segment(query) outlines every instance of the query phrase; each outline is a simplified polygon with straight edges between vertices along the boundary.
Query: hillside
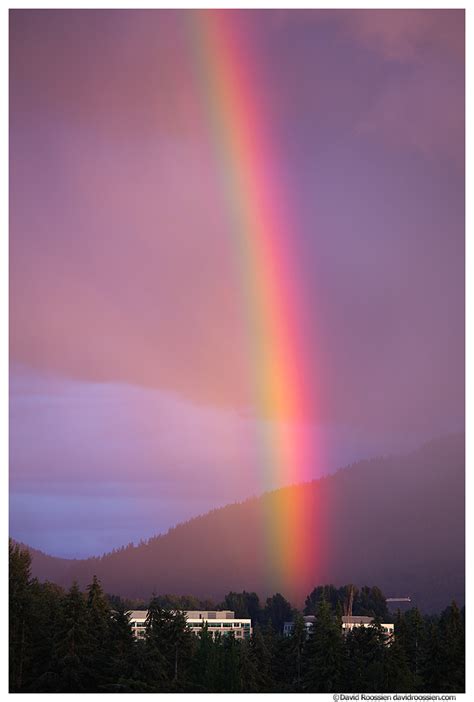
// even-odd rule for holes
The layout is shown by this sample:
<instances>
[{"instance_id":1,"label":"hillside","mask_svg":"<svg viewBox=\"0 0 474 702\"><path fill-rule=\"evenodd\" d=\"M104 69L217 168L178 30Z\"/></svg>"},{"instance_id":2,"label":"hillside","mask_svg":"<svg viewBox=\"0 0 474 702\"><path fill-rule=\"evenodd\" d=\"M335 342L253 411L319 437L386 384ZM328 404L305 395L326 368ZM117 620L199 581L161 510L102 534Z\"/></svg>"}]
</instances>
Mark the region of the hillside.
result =
<instances>
[{"instance_id":1,"label":"hillside","mask_svg":"<svg viewBox=\"0 0 474 702\"><path fill-rule=\"evenodd\" d=\"M108 592L136 598L148 598L152 592L186 594L219 599L228 591L247 589L263 596L283 589L277 577L270 578L263 565L263 547L260 539L262 515L271 513L292 490L294 499L303 499L320 511L319 528L322 533L315 535L314 544L324 544L324 555L311 575L311 585L333 583L378 584L387 595L411 595L415 603L428 612L444 608L452 598L464 604L464 436L456 435L433 441L409 455L363 461L322 479L304 485L282 489L242 503L232 504L191 520L138 546L130 546L98 558L71 560L53 558L31 548L33 575L67 586L76 578L83 588L96 573ZM283 592L298 604L311 587L306 583L300 592Z\"/></svg>"}]
</instances>

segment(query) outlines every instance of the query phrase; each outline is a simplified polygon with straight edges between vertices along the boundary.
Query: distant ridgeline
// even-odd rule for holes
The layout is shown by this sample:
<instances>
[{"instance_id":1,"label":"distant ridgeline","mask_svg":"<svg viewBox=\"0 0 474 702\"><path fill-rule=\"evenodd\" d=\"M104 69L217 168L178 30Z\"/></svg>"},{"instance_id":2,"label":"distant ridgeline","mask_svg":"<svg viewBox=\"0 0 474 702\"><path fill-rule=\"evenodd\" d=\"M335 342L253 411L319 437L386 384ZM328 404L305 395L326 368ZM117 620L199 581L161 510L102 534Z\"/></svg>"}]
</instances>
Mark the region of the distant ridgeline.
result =
<instances>
[{"instance_id":1,"label":"distant ridgeline","mask_svg":"<svg viewBox=\"0 0 474 702\"><path fill-rule=\"evenodd\" d=\"M314 482L285 488L215 510L180 525L137 546L130 545L102 556L81 560L53 558L31 548L33 576L68 587L75 579L83 589L97 574L107 592L130 598L148 599L151 592L191 593L198 598L222 599L226 592L244 590L257 592L262 597L281 591L294 605L301 605L306 595L318 584L331 583L377 584L388 596L410 595L413 603L425 611L440 611L454 598L461 606L464 602L464 472L465 468L464 435L455 435L432 441L409 455L363 461ZM294 593L285 591L277 576L270 576L264 565L264 541L261 535L262 516L292 498L298 503L319 509L318 524L323 533L314 535L314 542L323 545L324 558L319 558L317 567Z\"/></svg>"}]
</instances>

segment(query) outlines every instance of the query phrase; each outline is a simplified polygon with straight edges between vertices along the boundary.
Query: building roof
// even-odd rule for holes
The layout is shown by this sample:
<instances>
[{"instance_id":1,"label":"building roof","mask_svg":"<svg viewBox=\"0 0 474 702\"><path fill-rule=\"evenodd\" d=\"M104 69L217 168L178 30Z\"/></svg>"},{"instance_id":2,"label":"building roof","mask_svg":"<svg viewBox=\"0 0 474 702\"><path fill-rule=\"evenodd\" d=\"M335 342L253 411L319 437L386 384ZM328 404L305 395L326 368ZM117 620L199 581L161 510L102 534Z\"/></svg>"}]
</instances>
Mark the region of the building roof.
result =
<instances>
[{"instance_id":1,"label":"building roof","mask_svg":"<svg viewBox=\"0 0 474 702\"><path fill-rule=\"evenodd\" d=\"M195 619L230 620L235 619L235 615L234 611L228 610L192 610L183 612L187 619ZM147 614L147 610L130 610L129 613L131 619L146 619Z\"/></svg>"},{"instance_id":2,"label":"building roof","mask_svg":"<svg viewBox=\"0 0 474 702\"><path fill-rule=\"evenodd\" d=\"M184 612L188 619L235 619L235 612L230 610L190 610Z\"/></svg>"}]
</instances>

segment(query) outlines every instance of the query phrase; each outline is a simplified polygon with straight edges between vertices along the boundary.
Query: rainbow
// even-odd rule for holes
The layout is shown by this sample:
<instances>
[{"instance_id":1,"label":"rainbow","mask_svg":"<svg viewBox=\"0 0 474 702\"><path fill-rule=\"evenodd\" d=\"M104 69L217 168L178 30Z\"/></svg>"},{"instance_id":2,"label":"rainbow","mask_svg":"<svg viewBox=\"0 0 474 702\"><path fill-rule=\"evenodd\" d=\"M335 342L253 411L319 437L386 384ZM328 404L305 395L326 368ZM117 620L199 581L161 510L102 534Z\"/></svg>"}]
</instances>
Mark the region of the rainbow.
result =
<instances>
[{"instance_id":1,"label":"rainbow","mask_svg":"<svg viewBox=\"0 0 474 702\"><path fill-rule=\"evenodd\" d=\"M232 231L242 279L242 299L246 314L250 344L250 368L255 406L262 420L258 446L264 491L270 485L295 485L309 479L311 472L309 443L303 432L295 427L308 419L310 399L307 389L308 365L305 361L304 336L301 321L302 302L292 244L294 225L276 165L276 152L269 127L271 118L263 103L264 90L256 78L257 63L252 58L249 48L238 31L235 12L224 10L188 11L200 94L203 98ZM295 488L285 492L289 495L269 502L268 512L264 517L266 566L272 581L279 583L286 593L296 592L307 581L317 565L318 555L317 517L313 505L309 505L303 490Z\"/></svg>"}]
</instances>

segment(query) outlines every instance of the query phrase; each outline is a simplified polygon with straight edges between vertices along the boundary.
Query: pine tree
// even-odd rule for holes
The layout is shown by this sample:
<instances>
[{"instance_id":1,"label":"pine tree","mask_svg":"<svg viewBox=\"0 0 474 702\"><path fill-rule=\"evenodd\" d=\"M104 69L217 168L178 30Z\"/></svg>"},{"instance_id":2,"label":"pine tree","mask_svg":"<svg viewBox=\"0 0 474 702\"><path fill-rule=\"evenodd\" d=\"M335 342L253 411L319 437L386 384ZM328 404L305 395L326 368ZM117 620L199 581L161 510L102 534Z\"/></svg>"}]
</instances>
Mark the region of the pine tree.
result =
<instances>
[{"instance_id":1,"label":"pine tree","mask_svg":"<svg viewBox=\"0 0 474 702\"><path fill-rule=\"evenodd\" d=\"M390 615L387 606L385 597L381 590L377 586L371 587L365 586L358 590L354 599L353 611L355 615L370 616L385 622L390 621Z\"/></svg>"},{"instance_id":2,"label":"pine tree","mask_svg":"<svg viewBox=\"0 0 474 702\"><path fill-rule=\"evenodd\" d=\"M307 632L304 620L301 615L297 614L295 621L293 633L291 639L291 650L290 659L293 663L293 667L294 677L293 677L295 689L299 691L302 685L302 674L303 652L307 637Z\"/></svg>"},{"instance_id":3,"label":"pine tree","mask_svg":"<svg viewBox=\"0 0 474 702\"><path fill-rule=\"evenodd\" d=\"M236 640L232 631L222 636L222 660L223 664L222 668L223 676L220 686L223 692L230 693L236 693L241 692L240 661L239 652L239 644Z\"/></svg>"},{"instance_id":4,"label":"pine tree","mask_svg":"<svg viewBox=\"0 0 474 702\"><path fill-rule=\"evenodd\" d=\"M265 623L271 623L273 626L275 631L280 634L283 633L284 622L291 620L293 615L293 610L291 604L279 593L276 594L268 598L263 613L263 619Z\"/></svg>"},{"instance_id":5,"label":"pine tree","mask_svg":"<svg viewBox=\"0 0 474 702\"><path fill-rule=\"evenodd\" d=\"M316 618L304 649L303 682L303 688L305 692L337 692L341 686L343 651L343 645L341 629L334 616L328 603L323 598L319 603L316 614Z\"/></svg>"},{"instance_id":6,"label":"pine tree","mask_svg":"<svg viewBox=\"0 0 474 702\"><path fill-rule=\"evenodd\" d=\"M439 625L439 633L441 645L441 669L443 674L442 685L439 691L459 693L464 692L465 686L465 627L463 617L455 601L441 614Z\"/></svg>"},{"instance_id":7,"label":"pine tree","mask_svg":"<svg viewBox=\"0 0 474 702\"><path fill-rule=\"evenodd\" d=\"M304 615L315 615L318 609L319 604L323 599L329 604L332 610L335 610L338 602L345 598L345 588L341 588L338 590L334 585L330 584L329 585L319 586L315 587L312 591L306 598L304 610Z\"/></svg>"},{"instance_id":8,"label":"pine tree","mask_svg":"<svg viewBox=\"0 0 474 702\"><path fill-rule=\"evenodd\" d=\"M237 618L250 618L254 624L257 623L262 623L262 611L258 595L254 592L249 593L244 590L242 593L230 592L226 595L223 602L219 608L222 609L234 611Z\"/></svg>"},{"instance_id":9,"label":"pine tree","mask_svg":"<svg viewBox=\"0 0 474 702\"><path fill-rule=\"evenodd\" d=\"M166 622L166 643L167 649L165 654L171 664L172 672L173 690L180 691L184 691L189 683L190 664L189 664L190 656L195 644L194 636L187 626L185 616L181 611L170 612Z\"/></svg>"},{"instance_id":10,"label":"pine tree","mask_svg":"<svg viewBox=\"0 0 474 702\"><path fill-rule=\"evenodd\" d=\"M344 645L345 660L344 669L344 688L353 692L379 692L384 691L388 684L388 673L387 646L384 633L377 624L369 627L359 626L355 627L346 634Z\"/></svg>"},{"instance_id":11,"label":"pine tree","mask_svg":"<svg viewBox=\"0 0 474 702\"><path fill-rule=\"evenodd\" d=\"M259 688L260 672L252 651L252 645L250 640L243 640L239 646L239 662L240 684L240 691L244 693L251 692L257 692Z\"/></svg>"},{"instance_id":12,"label":"pine tree","mask_svg":"<svg viewBox=\"0 0 474 702\"><path fill-rule=\"evenodd\" d=\"M109 645L107 652L109 656L109 682L101 687L106 692L132 692L136 691L136 685L137 681L134 677L135 649L136 646L131 626L129 613L123 603L117 603L115 609L111 612Z\"/></svg>"},{"instance_id":13,"label":"pine tree","mask_svg":"<svg viewBox=\"0 0 474 702\"><path fill-rule=\"evenodd\" d=\"M52 668L54 656L54 635L55 627L60 617L62 605L65 594L61 587L48 582L41 583L36 579L32 579L30 586L31 597L30 632L31 657L28 667L28 692L51 692Z\"/></svg>"},{"instance_id":14,"label":"pine tree","mask_svg":"<svg viewBox=\"0 0 474 702\"><path fill-rule=\"evenodd\" d=\"M272 648L273 642L272 638L268 631L268 626L265 631L258 623L253 629L250 645L250 650L258 670L257 692L273 692L273 675L272 664L273 652Z\"/></svg>"},{"instance_id":15,"label":"pine tree","mask_svg":"<svg viewBox=\"0 0 474 702\"><path fill-rule=\"evenodd\" d=\"M370 691L379 692L390 692L390 676L392 672L390 668L388 644L384 633L381 627L379 618L375 618L371 626L367 627L359 627L358 630L365 639L366 667L366 686Z\"/></svg>"},{"instance_id":16,"label":"pine tree","mask_svg":"<svg viewBox=\"0 0 474 702\"><path fill-rule=\"evenodd\" d=\"M76 583L74 583L63 600L56 631L53 657L54 689L58 692L83 692L89 689L93 680L93 672L89 668L89 653L92 643L88 635L87 620L87 609L85 600Z\"/></svg>"},{"instance_id":17,"label":"pine tree","mask_svg":"<svg viewBox=\"0 0 474 702\"><path fill-rule=\"evenodd\" d=\"M9 544L9 666L10 692L19 692L23 690L25 679L25 672L29 663L30 656L29 645L29 618L31 614L31 590L30 586L31 564L31 557L27 549L22 549L10 539Z\"/></svg>"},{"instance_id":18,"label":"pine tree","mask_svg":"<svg viewBox=\"0 0 474 702\"><path fill-rule=\"evenodd\" d=\"M213 692L217 691L217 655L216 651L217 645L214 641L206 623L199 633L192 660L190 676L192 689L196 692Z\"/></svg>"},{"instance_id":19,"label":"pine tree","mask_svg":"<svg viewBox=\"0 0 474 702\"><path fill-rule=\"evenodd\" d=\"M147 653L153 664L153 673L158 689L165 689L169 691L179 691L185 689L189 681L189 658L194 645L193 635L187 626L185 616L182 612L165 610L160 606L155 596L149 606L146 624L146 634L145 638Z\"/></svg>"},{"instance_id":20,"label":"pine tree","mask_svg":"<svg viewBox=\"0 0 474 702\"><path fill-rule=\"evenodd\" d=\"M298 692L302 691L302 674L303 652L307 635L306 629L303 617L296 609L293 616L294 626L291 635L279 637L277 648L277 658L276 662L278 691L283 692Z\"/></svg>"},{"instance_id":21,"label":"pine tree","mask_svg":"<svg viewBox=\"0 0 474 702\"><path fill-rule=\"evenodd\" d=\"M146 621L145 641L144 641L142 661L143 665L144 680L152 691L162 691L170 681L169 667L163 651L163 644L162 635L166 613L160 605L155 595L149 604Z\"/></svg>"},{"instance_id":22,"label":"pine tree","mask_svg":"<svg viewBox=\"0 0 474 702\"><path fill-rule=\"evenodd\" d=\"M445 663L443 645L441 639L439 624L439 617L430 621L427 625L426 643L420 663L421 675L423 682L422 692L439 692L444 691L445 674L444 667Z\"/></svg>"},{"instance_id":23,"label":"pine tree","mask_svg":"<svg viewBox=\"0 0 474 702\"><path fill-rule=\"evenodd\" d=\"M387 691L396 692L416 692L419 685L419 679L416 680L409 668L407 659L404 650L396 636L394 636L392 641L386 645L387 663Z\"/></svg>"},{"instance_id":24,"label":"pine tree","mask_svg":"<svg viewBox=\"0 0 474 702\"><path fill-rule=\"evenodd\" d=\"M106 685L111 674L110 645L111 610L100 583L94 574L92 583L87 587L87 610L86 629L90 647L87 658L88 667L91 674L91 684L90 691L100 691L101 686Z\"/></svg>"},{"instance_id":25,"label":"pine tree","mask_svg":"<svg viewBox=\"0 0 474 702\"><path fill-rule=\"evenodd\" d=\"M421 614L418 608L414 608L402 614L398 613L396 618L394 631L397 643L403 651L410 671L412 675L413 683L416 690L421 690L422 686L421 668L426 639L425 623Z\"/></svg>"},{"instance_id":26,"label":"pine tree","mask_svg":"<svg viewBox=\"0 0 474 702\"><path fill-rule=\"evenodd\" d=\"M343 689L349 692L358 693L365 690L365 657L363 648L357 629L352 629L345 634L344 643L344 654L343 677L344 682Z\"/></svg>"}]
</instances>

